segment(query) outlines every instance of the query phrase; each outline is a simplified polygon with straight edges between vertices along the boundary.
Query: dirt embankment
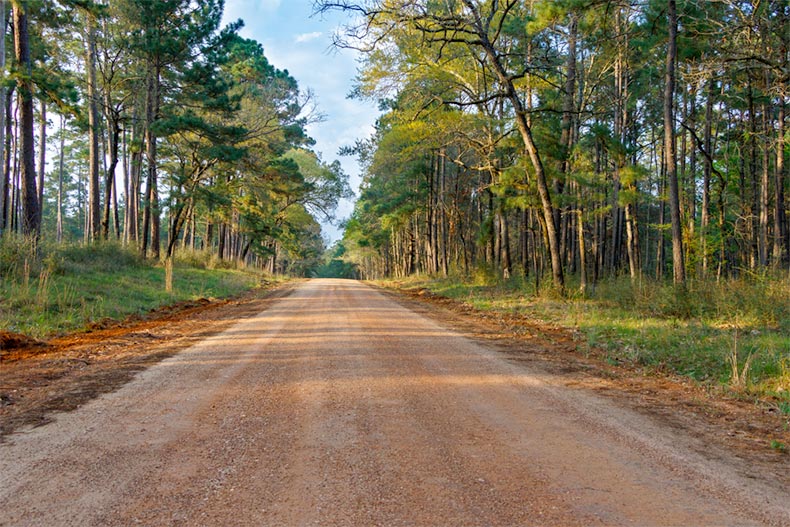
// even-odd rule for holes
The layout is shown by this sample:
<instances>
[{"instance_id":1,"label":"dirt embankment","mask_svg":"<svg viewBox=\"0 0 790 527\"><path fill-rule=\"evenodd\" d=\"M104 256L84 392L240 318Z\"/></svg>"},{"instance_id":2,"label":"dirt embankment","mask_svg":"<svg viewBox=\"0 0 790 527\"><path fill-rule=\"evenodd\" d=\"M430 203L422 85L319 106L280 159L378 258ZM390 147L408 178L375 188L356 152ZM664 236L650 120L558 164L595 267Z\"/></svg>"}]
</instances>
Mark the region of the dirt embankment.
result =
<instances>
[{"instance_id":1,"label":"dirt embankment","mask_svg":"<svg viewBox=\"0 0 790 527\"><path fill-rule=\"evenodd\" d=\"M238 320L262 311L274 300L290 293L293 283L271 289L256 290L233 299L217 300L202 299L182 302L154 310L145 315L130 317L123 321L102 320L94 323L86 331L73 333L43 342L18 334L0 331L0 439L22 426L47 424L55 412L73 410L101 394L110 392L127 382L138 372L213 334L222 331Z\"/></svg>"}]
</instances>

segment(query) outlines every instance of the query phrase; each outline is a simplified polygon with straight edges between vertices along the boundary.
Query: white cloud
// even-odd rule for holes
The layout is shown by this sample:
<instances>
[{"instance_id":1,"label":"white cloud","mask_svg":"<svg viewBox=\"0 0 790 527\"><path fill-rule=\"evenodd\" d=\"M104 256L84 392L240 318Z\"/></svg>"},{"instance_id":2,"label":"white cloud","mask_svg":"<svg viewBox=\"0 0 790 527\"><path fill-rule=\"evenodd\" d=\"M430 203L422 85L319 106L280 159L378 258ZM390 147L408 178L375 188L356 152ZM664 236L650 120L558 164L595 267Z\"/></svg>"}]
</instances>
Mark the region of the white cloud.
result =
<instances>
[{"instance_id":1,"label":"white cloud","mask_svg":"<svg viewBox=\"0 0 790 527\"><path fill-rule=\"evenodd\" d=\"M314 32L305 33L295 36L295 43L303 43L311 41L321 37L323 33L319 31Z\"/></svg>"}]
</instances>

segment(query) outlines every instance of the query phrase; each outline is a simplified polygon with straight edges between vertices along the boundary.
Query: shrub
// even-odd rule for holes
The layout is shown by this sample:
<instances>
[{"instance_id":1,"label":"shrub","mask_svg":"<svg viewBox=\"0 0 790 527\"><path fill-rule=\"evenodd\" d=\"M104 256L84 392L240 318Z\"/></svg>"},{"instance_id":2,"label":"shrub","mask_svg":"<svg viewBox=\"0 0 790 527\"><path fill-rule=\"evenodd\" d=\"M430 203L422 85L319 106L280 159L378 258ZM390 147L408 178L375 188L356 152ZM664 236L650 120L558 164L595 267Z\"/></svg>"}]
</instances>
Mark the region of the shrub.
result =
<instances>
[{"instance_id":1,"label":"shrub","mask_svg":"<svg viewBox=\"0 0 790 527\"><path fill-rule=\"evenodd\" d=\"M0 238L0 276L21 279L26 273L28 277L31 272L37 271L37 266L38 262L35 241L31 238L27 238L14 234L7 233Z\"/></svg>"}]
</instances>

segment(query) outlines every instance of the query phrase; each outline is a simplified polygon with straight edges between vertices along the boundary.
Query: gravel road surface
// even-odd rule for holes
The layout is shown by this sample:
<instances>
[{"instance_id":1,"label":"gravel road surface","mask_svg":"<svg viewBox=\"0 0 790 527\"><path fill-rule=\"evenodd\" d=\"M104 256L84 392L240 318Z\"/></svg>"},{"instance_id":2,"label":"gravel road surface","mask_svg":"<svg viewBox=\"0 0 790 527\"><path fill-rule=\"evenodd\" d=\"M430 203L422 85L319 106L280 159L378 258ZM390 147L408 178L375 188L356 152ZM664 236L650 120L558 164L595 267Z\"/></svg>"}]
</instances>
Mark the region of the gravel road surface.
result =
<instances>
[{"instance_id":1,"label":"gravel road surface","mask_svg":"<svg viewBox=\"0 0 790 527\"><path fill-rule=\"evenodd\" d=\"M56 525L369 526L665 525L686 526L790 525L790 494L743 476L731 467L707 459L689 446L693 440L661 427L659 422L583 390L562 386L548 374L508 360L500 353L448 330L361 283L338 280L309 280L266 310L142 372L128 384L42 426L13 434L0 447L0 525L52 526Z\"/></svg>"}]
</instances>

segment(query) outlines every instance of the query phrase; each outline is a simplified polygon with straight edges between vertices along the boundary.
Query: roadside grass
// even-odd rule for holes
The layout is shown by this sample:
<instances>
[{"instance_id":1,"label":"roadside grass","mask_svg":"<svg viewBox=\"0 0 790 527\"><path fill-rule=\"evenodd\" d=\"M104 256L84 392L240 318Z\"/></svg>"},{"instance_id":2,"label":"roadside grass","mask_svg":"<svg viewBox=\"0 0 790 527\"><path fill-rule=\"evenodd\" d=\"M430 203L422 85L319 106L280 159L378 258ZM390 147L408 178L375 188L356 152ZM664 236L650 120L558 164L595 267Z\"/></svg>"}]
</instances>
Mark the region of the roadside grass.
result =
<instances>
[{"instance_id":1,"label":"roadside grass","mask_svg":"<svg viewBox=\"0 0 790 527\"><path fill-rule=\"evenodd\" d=\"M85 328L93 322L105 319L120 319L178 302L206 298L221 298L233 296L261 285L261 273L224 267L207 255L186 253L183 258L176 258L172 292L165 291L165 268L163 264L143 261L135 252L114 243L100 243L89 245L44 246L35 254L30 244L18 238L6 237L0 240L0 329L37 338L43 338Z\"/></svg>"},{"instance_id":2,"label":"roadside grass","mask_svg":"<svg viewBox=\"0 0 790 527\"><path fill-rule=\"evenodd\" d=\"M562 298L552 292L546 283L538 295L534 283L520 278L505 281L493 279L485 272L473 276L443 278L417 277L394 281L381 281L382 286L409 289L426 289L438 295L464 302L478 310L523 316L536 321L575 330L580 337L579 352L588 353L594 348L602 351L608 363L629 365L649 372L663 372L682 375L704 384L724 387L737 396L755 396L775 401L780 411L790 413L790 278L751 277L739 280L690 282L685 290L677 290L674 286L647 280L634 284L627 277L603 281L584 297L580 295Z\"/></svg>"}]
</instances>

